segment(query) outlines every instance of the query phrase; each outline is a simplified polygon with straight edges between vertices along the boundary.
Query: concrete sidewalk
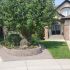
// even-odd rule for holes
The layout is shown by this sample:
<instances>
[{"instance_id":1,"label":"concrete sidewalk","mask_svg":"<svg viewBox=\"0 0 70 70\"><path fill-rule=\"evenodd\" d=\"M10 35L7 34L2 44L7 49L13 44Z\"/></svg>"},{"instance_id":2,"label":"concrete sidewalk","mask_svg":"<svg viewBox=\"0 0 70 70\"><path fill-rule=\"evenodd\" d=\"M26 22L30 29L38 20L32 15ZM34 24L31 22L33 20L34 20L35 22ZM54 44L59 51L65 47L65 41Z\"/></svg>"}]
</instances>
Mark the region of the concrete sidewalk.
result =
<instances>
[{"instance_id":1,"label":"concrete sidewalk","mask_svg":"<svg viewBox=\"0 0 70 70\"><path fill-rule=\"evenodd\" d=\"M61 59L57 60L59 59L53 60L55 59L50 59L44 60L46 59L43 59L39 60L30 60L18 61L14 61L4 62L0 62L0 70L70 70L70 60L68 59L64 59L66 60Z\"/></svg>"}]
</instances>

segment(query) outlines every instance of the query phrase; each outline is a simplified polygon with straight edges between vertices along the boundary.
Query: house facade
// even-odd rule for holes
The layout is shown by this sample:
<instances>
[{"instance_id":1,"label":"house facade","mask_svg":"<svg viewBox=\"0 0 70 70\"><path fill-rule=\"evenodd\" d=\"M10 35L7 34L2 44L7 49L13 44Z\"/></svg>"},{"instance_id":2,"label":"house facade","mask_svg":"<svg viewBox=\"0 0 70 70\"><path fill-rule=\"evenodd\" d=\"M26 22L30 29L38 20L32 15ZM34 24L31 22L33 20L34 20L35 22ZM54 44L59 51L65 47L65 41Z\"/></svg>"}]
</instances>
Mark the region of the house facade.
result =
<instances>
[{"instance_id":1,"label":"house facade","mask_svg":"<svg viewBox=\"0 0 70 70\"><path fill-rule=\"evenodd\" d=\"M58 19L52 24L52 25L50 29L49 29L47 25L45 28L45 40L51 36L52 35L63 35L66 40L70 40L70 1L68 0L66 0L56 8L58 15L57 15L54 17Z\"/></svg>"}]
</instances>

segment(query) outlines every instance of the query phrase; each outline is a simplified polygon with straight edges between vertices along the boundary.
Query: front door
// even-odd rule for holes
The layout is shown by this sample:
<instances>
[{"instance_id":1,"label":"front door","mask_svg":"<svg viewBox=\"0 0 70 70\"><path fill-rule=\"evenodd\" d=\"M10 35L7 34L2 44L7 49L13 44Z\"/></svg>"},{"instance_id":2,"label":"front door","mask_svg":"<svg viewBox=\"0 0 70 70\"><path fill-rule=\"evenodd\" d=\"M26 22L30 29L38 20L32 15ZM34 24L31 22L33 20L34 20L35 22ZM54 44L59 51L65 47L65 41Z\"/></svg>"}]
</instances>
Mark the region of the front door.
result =
<instances>
[{"instance_id":1,"label":"front door","mask_svg":"<svg viewBox=\"0 0 70 70\"><path fill-rule=\"evenodd\" d=\"M52 25L52 35L55 35L60 34L61 30L61 28L60 24L57 23L56 25L56 23Z\"/></svg>"}]
</instances>

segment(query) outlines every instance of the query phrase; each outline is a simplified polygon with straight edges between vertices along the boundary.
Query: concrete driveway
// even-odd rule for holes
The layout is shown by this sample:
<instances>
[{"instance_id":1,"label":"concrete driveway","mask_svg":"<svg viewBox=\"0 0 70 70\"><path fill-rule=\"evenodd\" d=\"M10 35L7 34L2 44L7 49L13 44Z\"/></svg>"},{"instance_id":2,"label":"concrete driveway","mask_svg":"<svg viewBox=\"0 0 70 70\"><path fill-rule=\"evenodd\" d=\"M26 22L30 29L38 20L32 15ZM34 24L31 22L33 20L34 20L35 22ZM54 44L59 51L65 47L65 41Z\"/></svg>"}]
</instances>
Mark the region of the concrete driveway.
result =
<instances>
[{"instance_id":1,"label":"concrete driveway","mask_svg":"<svg viewBox=\"0 0 70 70\"><path fill-rule=\"evenodd\" d=\"M17 61L12 61L4 62L0 62L0 70L70 70L70 60L68 59L62 60L64 59L57 60L59 59L53 60L55 59L41 59L37 60L31 60Z\"/></svg>"}]
</instances>

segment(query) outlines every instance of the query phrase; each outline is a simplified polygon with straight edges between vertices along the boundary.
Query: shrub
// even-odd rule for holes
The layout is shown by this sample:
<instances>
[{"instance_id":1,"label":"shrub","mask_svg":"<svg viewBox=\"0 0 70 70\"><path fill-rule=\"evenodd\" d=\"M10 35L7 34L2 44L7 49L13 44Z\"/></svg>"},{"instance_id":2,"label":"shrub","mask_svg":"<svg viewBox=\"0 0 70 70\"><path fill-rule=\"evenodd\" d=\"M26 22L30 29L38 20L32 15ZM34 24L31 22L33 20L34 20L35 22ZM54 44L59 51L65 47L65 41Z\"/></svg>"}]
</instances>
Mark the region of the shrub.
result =
<instances>
[{"instance_id":1,"label":"shrub","mask_svg":"<svg viewBox=\"0 0 70 70\"><path fill-rule=\"evenodd\" d=\"M15 48L15 46L9 42L5 40L1 43L1 44L5 46L6 48L10 49Z\"/></svg>"},{"instance_id":2,"label":"shrub","mask_svg":"<svg viewBox=\"0 0 70 70\"><path fill-rule=\"evenodd\" d=\"M32 34L32 38L31 41L33 45L38 45L39 44L39 40L40 40L37 35L38 34Z\"/></svg>"},{"instance_id":3,"label":"shrub","mask_svg":"<svg viewBox=\"0 0 70 70\"><path fill-rule=\"evenodd\" d=\"M11 44L15 46L19 46L20 44L21 39L22 39L19 34L11 34L7 37L7 41Z\"/></svg>"}]
</instances>

